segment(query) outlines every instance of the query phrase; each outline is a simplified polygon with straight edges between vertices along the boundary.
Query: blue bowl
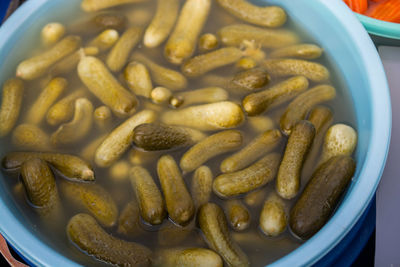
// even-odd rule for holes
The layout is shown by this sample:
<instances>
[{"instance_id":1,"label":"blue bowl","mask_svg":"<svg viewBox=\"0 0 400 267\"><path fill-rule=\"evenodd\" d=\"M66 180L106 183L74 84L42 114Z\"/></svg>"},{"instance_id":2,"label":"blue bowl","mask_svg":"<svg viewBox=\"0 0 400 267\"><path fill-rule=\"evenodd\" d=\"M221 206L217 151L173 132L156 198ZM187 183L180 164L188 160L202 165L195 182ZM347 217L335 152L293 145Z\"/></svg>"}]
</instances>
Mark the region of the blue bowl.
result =
<instances>
[{"instance_id":1,"label":"blue bowl","mask_svg":"<svg viewBox=\"0 0 400 267\"><path fill-rule=\"evenodd\" d=\"M329 56L329 61L334 62L334 67L344 80L354 107L359 138L358 146L355 153L357 168L355 176L339 207L328 223L313 237L291 253L270 265L275 266L301 266L314 264L338 245L360 218L368 206L375 193L384 167L389 145L391 126L391 106L388 86L382 65L376 50L367 33L351 11L340 0L269 0L253 1L260 4L278 4L284 7L294 22L308 31L317 42L323 46ZM70 14L77 14L81 0L38 0L26 2L0 29L0 84L13 75L16 67L15 60L19 61L28 53L29 45L38 42L38 33L45 22L65 20ZM40 236L34 225L30 224L19 209L3 179L0 179L0 231L13 247L18 251L32 264L42 266L73 266L77 264L59 251L49 246L44 237Z\"/></svg>"}]
</instances>

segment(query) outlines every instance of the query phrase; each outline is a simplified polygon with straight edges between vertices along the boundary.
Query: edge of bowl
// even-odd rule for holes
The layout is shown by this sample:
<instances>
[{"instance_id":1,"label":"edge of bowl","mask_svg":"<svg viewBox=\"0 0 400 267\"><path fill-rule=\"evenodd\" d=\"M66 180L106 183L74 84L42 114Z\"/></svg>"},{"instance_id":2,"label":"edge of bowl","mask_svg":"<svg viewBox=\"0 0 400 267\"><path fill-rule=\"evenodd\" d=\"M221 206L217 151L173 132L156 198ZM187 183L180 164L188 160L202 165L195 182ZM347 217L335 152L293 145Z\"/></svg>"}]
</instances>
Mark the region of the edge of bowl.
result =
<instances>
[{"instance_id":1,"label":"edge of bowl","mask_svg":"<svg viewBox=\"0 0 400 267\"><path fill-rule=\"evenodd\" d=\"M361 14L355 13L355 14L364 26L368 32L374 35L392 39L399 40L400 40L400 24L396 23L393 23L375 19Z\"/></svg>"}]
</instances>

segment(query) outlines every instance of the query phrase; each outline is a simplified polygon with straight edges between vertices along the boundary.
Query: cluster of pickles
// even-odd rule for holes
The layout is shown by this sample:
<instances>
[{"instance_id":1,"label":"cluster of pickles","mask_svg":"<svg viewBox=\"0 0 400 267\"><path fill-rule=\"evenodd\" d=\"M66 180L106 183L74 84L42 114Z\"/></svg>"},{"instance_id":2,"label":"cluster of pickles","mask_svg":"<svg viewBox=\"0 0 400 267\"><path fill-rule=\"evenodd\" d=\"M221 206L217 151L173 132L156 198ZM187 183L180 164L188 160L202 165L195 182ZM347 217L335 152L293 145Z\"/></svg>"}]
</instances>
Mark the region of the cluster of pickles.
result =
<instances>
[{"instance_id":1,"label":"cluster of pickles","mask_svg":"<svg viewBox=\"0 0 400 267\"><path fill-rule=\"evenodd\" d=\"M20 176L29 200L39 215L46 221L64 217L62 199L86 211L71 217L65 229L70 241L83 251L102 261L117 265L148 266L224 266L249 266L251 261L239 246L234 233L248 230L252 221L258 219L258 227L265 236L275 237L290 229L293 235L302 239L309 239L327 222L355 172L355 163L351 156L357 144L357 133L351 126L333 123L333 111L325 104L336 98L336 89L329 84L330 74L327 68L316 61L324 52L318 45L301 43L297 33L282 27L287 19L286 11L276 6L259 7L242 0L158 0L155 16L135 12L128 17L114 10L118 6L134 7L145 0L82 0L81 8L90 14L90 18L68 27L58 23L50 23L43 28L41 35L44 51L20 63L16 70L16 77L4 82L0 115L0 137L10 136L15 151L3 157L2 166L6 172L16 171ZM121 211L109 191L94 180L97 172L107 172L113 180L130 179L134 197ZM160 249L147 247L110 234L106 229L117 225L119 235L133 238L147 234L144 226L162 225L158 228ZM218 5L227 23L215 33L202 33L213 5ZM32 81L43 86L32 103L24 103L24 88ZM179 244L193 231L200 231L205 242L197 247L186 247ZM148 48L161 48L167 63L159 63L145 52ZM256 218L250 214L249 207L263 206ZM189 87L192 81L204 83L204 88L193 90ZM70 146L79 148L78 155L64 153ZM215 162L223 157L218 170L206 164ZM274 190L265 191L267 184L274 184ZM305 169L313 169L313 175L303 173ZM151 174L155 167L159 182ZM257 134L249 137L243 129ZM193 175L188 189L188 174ZM242 23L230 23L238 18ZM302 186L305 174L307 185ZM142 42L146 49L139 48Z\"/></svg>"}]
</instances>

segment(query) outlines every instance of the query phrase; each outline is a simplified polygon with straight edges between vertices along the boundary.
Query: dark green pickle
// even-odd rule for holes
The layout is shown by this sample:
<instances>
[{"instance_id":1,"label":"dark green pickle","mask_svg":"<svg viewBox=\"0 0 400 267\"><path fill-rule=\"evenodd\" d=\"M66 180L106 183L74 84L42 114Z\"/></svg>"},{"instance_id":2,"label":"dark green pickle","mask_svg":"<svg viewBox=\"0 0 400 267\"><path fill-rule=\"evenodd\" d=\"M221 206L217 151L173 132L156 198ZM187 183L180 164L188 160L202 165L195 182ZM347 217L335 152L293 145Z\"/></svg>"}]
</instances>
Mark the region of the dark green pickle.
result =
<instances>
[{"instance_id":1,"label":"dark green pickle","mask_svg":"<svg viewBox=\"0 0 400 267\"><path fill-rule=\"evenodd\" d=\"M355 171L356 165L355 161L350 156L337 156L332 158L318 168L315 172L298 200L292 209L290 215L290 226L293 233L302 239L307 239L311 237L322 228L329 219L336 207L339 201L341 196L347 187L351 180Z\"/></svg>"},{"instance_id":2,"label":"dark green pickle","mask_svg":"<svg viewBox=\"0 0 400 267\"><path fill-rule=\"evenodd\" d=\"M270 77L266 71L264 69L260 68L254 68L249 70L243 71L235 75L230 83L229 87L233 87L231 88L236 89L247 91L253 91L261 88L265 86L269 83L270 79Z\"/></svg>"}]
</instances>

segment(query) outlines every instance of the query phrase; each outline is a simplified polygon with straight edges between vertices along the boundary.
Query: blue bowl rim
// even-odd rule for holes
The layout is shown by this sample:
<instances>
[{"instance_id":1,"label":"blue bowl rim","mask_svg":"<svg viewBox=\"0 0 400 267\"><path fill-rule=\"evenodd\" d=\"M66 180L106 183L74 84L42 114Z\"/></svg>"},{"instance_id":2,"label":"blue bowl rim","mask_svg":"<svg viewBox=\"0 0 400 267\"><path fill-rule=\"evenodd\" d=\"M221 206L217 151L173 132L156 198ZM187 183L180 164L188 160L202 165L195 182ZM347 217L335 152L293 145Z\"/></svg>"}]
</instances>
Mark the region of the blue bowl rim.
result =
<instances>
[{"instance_id":1,"label":"blue bowl rim","mask_svg":"<svg viewBox=\"0 0 400 267\"><path fill-rule=\"evenodd\" d=\"M361 22L369 33L374 35L392 39L399 40L400 40L400 23L393 23L375 19L361 14L355 13L357 17Z\"/></svg>"},{"instance_id":2,"label":"blue bowl rim","mask_svg":"<svg viewBox=\"0 0 400 267\"><path fill-rule=\"evenodd\" d=\"M341 205L327 225L313 237L291 253L271 264L271 266L302 266L314 264L342 240L345 235L349 232L362 215L373 197L381 177L389 148L391 125L391 106L389 90L382 63L374 46L368 35L358 20L351 13L345 5L338 4L338 1L320 0L319 4L323 5L334 14L341 19L341 28L348 33L353 42L359 49L362 63L368 73L367 78L371 88L380 88L371 92L372 107L386 107L386 109L380 110L373 108L372 112L372 125L371 140L360 177L366 177L354 187L346 202ZM27 229L21 223L8 208L3 201L0 201L0 209L2 216L0 223L0 232L14 248L23 254L32 264L40 266L60 264L64 266L75 266L76 263L55 251ZM43 7L50 0L39 0L35 1L28 1L9 18L0 29L0 49L6 45L8 40L18 28L26 22L30 16ZM368 181L367 177L377 177ZM12 233L6 229L13 229Z\"/></svg>"}]
</instances>

